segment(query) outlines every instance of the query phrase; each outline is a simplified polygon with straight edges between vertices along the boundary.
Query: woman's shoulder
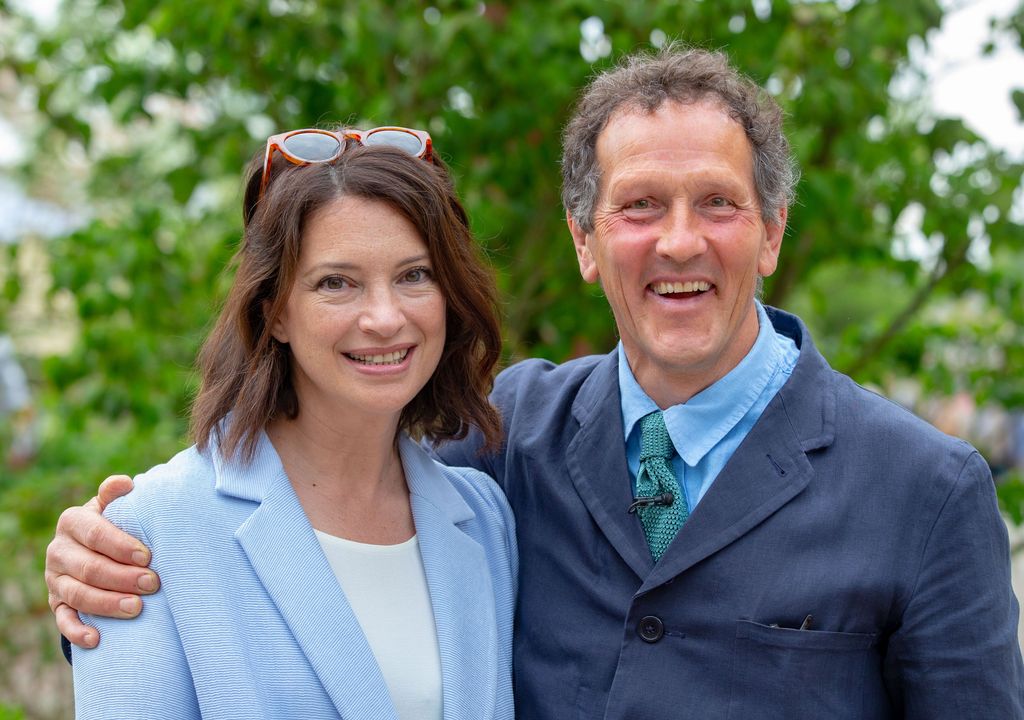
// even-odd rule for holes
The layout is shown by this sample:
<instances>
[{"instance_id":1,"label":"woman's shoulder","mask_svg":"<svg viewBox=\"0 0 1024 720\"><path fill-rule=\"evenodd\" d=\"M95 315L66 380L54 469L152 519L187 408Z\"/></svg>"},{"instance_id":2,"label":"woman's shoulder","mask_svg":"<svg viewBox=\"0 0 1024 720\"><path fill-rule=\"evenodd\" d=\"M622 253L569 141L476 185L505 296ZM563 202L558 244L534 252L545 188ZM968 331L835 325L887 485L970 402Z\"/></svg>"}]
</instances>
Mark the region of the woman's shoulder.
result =
<instances>
[{"instance_id":1,"label":"woman's shoulder","mask_svg":"<svg viewBox=\"0 0 1024 720\"><path fill-rule=\"evenodd\" d=\"M437 460L431 459L438 467L442 473L468 504L476 507L485 508L489 511L503 514L511 514L506 498L500 487L490 475L471 467L454 467L445 465Z\"/></svg>"},{"instance_id":2,"label":"woman's shoulder","mask_svg":"<svg viewBox=\"0 0 1024 720\"><path fill-rule=\"evenodd\" d=\"M511 523L512 512L502 490L493 478L482 471L469 467L448 466L434 457L421 445L406 437L402 443L402 455L411 491L429 497L433 503L451 506L465 505L475 514L487 520L492 519L502 524Z\"/></svg>"},{"instance_id":3,"label":"woman's shoulder","mask_svg":"<svg viewBox=\"0 0 1024 720\"><path fill-rule=\"evenodd\" d=\"M214 462L209 452L202 452L194 445L178 453L167 461L153 467L133 478L135 487L129 497L134 496L137 501L155 502L181 496L194 496L213 491L215 478Z\"/></svg>"},{"instance_id":4,"label":"woman's shoulder","mask_svg":"<svg viewBox=\"0 0 1024 720\"><path fill-rule=\"evenodd\" d=\"M134 486L130 493L110 503L103 514L113 522L134 534L144 533L155 517L172 523L179 519L186 525L187 516L198 507L207 506L216 494L214 463L209 454L201 452L193 446L178 453L166 462L155 466L133 478Z\"/></svg>"}]
</instances>

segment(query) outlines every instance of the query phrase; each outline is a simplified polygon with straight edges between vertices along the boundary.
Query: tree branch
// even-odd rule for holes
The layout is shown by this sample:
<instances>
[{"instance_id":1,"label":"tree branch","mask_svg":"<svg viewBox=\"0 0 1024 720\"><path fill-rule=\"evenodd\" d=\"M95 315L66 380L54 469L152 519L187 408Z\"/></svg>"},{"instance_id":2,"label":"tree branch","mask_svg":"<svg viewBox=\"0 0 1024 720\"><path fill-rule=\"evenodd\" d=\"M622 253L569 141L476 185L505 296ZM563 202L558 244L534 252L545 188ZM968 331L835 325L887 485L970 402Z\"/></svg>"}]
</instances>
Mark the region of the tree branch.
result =
<instances>
[{"instance_id":1,"label":"tree branch","mask_svg":"<svg viewBox=\"0 0 1024 720\"><path fill-rule=\"evenodd\" d=\"M954 270L964 264L971 241L967 240L943 263L937 262L927 281L914 295L904 309L893 318L886 329L872 341L865 346L857 358L846 368L841 370L844 374L854 377L896 337L927 301L938 285Z\"/></svg>"}]
</instances>

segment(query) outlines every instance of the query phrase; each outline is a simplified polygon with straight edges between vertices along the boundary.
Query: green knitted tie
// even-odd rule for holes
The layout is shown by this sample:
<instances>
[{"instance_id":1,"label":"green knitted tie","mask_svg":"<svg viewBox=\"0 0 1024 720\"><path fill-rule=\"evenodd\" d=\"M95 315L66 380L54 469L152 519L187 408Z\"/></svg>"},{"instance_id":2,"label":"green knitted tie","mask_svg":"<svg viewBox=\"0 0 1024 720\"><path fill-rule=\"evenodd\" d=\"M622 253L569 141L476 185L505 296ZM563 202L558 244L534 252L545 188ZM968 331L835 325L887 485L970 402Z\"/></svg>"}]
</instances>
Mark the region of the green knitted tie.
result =
<instances>
[{"instance_id":1,"label":"green knitted tie","mask_svg":"<svg viewBox=\"0 0 1024 720\"><path fill-rule=\"evenodd\" d=\"M650 497L670 492L675 500L671 505L654 504L639 508L638 512L653 558L657 562L688 518L689 511L685 496L676 479L671 463L675 450L667 431L662 411L655 411L641 418L640 467L637 479L637 495Z\"/></svg>"}]
</instances>

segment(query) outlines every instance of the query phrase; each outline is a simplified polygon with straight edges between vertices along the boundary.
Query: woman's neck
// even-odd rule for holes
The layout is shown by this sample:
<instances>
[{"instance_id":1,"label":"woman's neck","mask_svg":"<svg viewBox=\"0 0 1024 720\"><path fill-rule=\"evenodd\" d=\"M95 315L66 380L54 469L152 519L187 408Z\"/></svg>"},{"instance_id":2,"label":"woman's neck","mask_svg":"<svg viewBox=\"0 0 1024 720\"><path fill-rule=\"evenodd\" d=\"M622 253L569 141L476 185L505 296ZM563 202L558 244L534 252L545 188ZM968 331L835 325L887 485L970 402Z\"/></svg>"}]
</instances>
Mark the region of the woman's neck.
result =
<instances>
[{"instance_id":1,"label":"woman's neck","mask_svg":"<svg viewBox=\"0 0 1024 720\"><path fill-rule=\"evenodd\" d=\"M309 409L294 419L279 419L272 422L266 431L280 458L291 483L312 525L323 532L357 541L378 544L395 544L408 539L414 532L407 488L397 444L397 417L379 416L355 419L346 416L326 418Z\"/></svg>"}]
</instances>

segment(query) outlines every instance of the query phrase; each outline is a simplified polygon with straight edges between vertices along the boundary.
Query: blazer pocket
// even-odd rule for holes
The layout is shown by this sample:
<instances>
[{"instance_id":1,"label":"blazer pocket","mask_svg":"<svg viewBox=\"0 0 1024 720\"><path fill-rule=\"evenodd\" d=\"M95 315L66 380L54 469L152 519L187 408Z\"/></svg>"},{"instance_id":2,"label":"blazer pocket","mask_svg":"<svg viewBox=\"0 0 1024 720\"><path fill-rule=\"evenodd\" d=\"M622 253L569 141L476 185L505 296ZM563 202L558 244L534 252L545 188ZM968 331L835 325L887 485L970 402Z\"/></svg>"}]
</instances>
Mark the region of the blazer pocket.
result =
<instances>
[{"instance_id":1,"label":"blazer pocket","mask_svg":"<svg viewBox=\"0 0 1024 720\"><path fill-rule=\"evenodd\" d=\"M737 623L734 650L732 686L728 717L732 720L814 718L829 718L833 720L863 720L884 715L884 690L881 686L876 634L818 631L773 627L741 619Z\"/></svg>"}]
</instances>

